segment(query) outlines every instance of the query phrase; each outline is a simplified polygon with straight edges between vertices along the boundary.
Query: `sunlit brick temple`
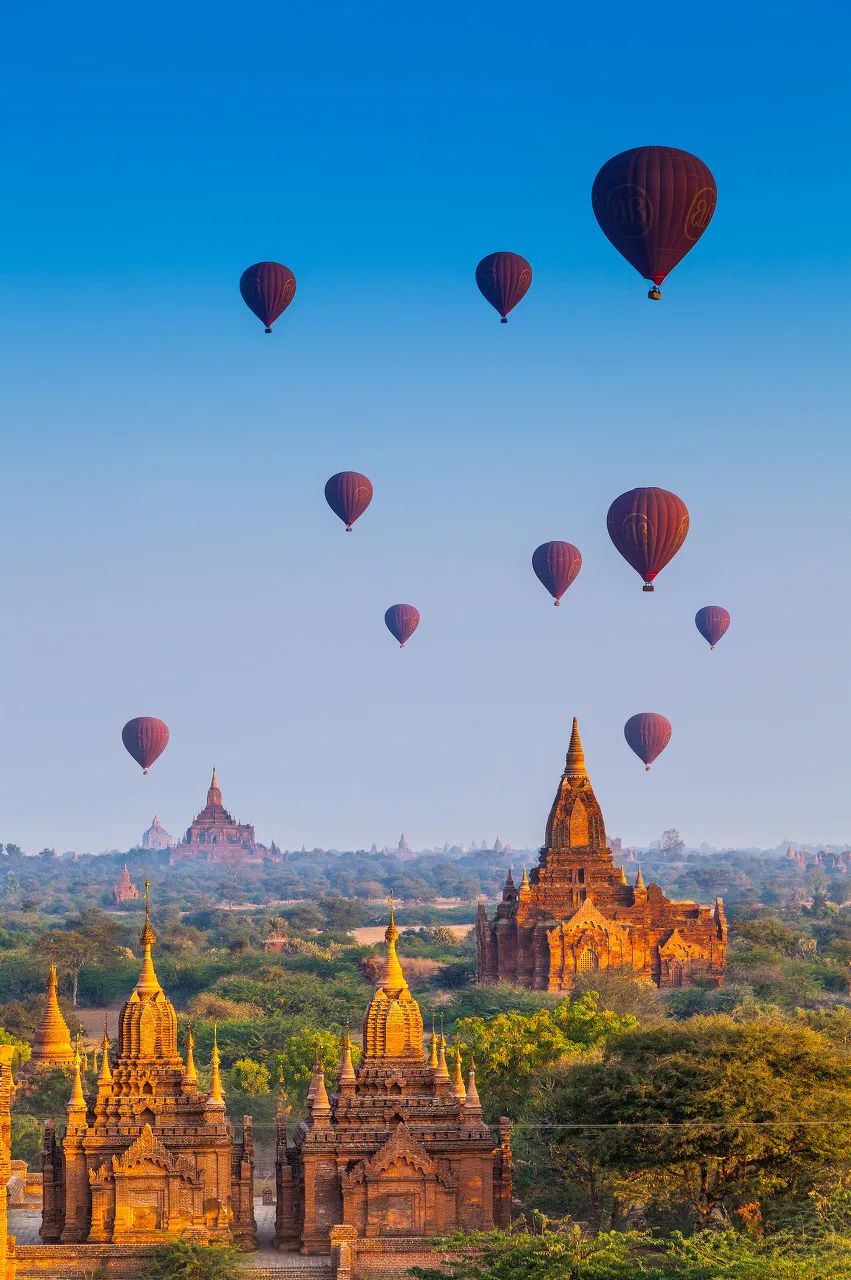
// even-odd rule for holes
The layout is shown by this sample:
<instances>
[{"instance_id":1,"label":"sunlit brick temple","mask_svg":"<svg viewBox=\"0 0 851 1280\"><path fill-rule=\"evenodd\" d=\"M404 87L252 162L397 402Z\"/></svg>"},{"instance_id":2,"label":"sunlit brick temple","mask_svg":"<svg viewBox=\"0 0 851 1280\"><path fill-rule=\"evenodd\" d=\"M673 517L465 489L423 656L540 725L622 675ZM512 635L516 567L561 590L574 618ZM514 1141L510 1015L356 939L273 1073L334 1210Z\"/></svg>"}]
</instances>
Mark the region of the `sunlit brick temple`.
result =
<instances>
[{"instance_id":1,"label":"sunlit brick temple","mask_svg":"<svg viewBox=\"0 0 851 1280\"><path fill-rule=\"evenodd\" d=\"M509 1223L512 1183L508 1121L501 1122L497 1132L484 1123L473 1069L465 1086L457 1053L450 1072L444 1036L433 1034L426 1052L421 1011L409 989L396 950L399 933L392 915L386 933L387 966L363 1020L363 1058L355 1070L347 1035L344 1039L336 1091L329 1099L321 1066L315 1067L306 1112L289 1144L283 1123L279 1124L277 1163L277 1242L279 1249L301 1249L305 1254L334 1253L335 1274L341 1278L368 1276L381 1267L380 1256L395 1255L401 1267L419 1261L415 1252L428 1253L431 1237L458 1229L481 1230Z\"/></svg>"},{"instance_id":2,"label":"sunlit brick temple","mask_svg":"<svg viewBox=\"0 0 851 1280\"><path fill-rule=\"evenodd\" d=\"M44 1203L41 1233L42 1241L69 1244L135 1245L157 1243L177 1235L253 1248L256 1243L252 1196L253 1152L251 1121L246 1117L242 1142L237 1144L225 1111L217 1048L214 1043L209 1094L199 1090L190 1033L184 1061L177 1048L177 1016L157 977L151 955L157 939L149 919L146 887L145 925L140 938L144 958L136 987L120 1013L117 1059L111 1067L108 1036L104 1033L96 1095L86 1099L78 1055L64 1134L58 1141L51 1122L46 1126L43 1161Z\"/></svg>"},{"instance_id":3,"label":"sunlit brick temple","mask_svg":"<svg viewBox=\"0 0 851 1280\"><path fill-rule=\"evenodd\" d=\"M574 722L565 767L547 824L545 844L530 875L524 872L518 889L509 870L502 898L492 919L480 905L476 928L478 981L485 983L510 982L541 990L569 991L580 973L602 969L626 969L663 987L680 986L707 979L719 984L723 979L728 931L721 897L711 909L689 901L671 901L657 884L646 885L639 868L633 885L615 864L607 844L603 816L589 779L576 718Z\"/></svg>"}]
</instances>

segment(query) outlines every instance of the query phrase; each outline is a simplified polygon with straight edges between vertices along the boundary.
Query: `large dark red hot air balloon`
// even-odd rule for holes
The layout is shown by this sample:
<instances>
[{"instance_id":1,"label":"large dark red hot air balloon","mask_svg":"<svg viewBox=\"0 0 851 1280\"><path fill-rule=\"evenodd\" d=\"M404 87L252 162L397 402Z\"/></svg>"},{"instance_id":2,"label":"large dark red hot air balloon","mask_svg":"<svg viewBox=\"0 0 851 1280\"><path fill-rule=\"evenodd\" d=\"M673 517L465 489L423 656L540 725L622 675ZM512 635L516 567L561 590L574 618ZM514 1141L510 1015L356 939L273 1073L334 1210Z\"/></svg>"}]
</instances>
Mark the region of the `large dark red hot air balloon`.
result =
<instances>
[{"instance_id":1,"label":"large dark red hot air balloon","mask_svg":"<svg viewBox=\"0 0 851 1280\"><path fill-rule=\"evenodd\" d=\"M649 772L650 766L666 747L671 738L672 726L666 717L658 713L646 712L636 714L629 718L624 727L624 733L627 743L633 751L645 764L645 769Z\"/></svg>"},{"instance_id":2,"label":"large dark red hot air balloon","mask_svg":"<svg viewBox=\"0 0 851 1280\"><path fill-rule=\"evenodd\" d=\"M698 610L695 616L695 624L698 630L713 650L718 642L726 632L730 625L731 617L728 611L720 605L707 605Z\"/></svg>"},{"instance_id":3,"label":"large dark red hot air balloon","mask_svg":"<svg viewBox=\"0 0 851 1280\"><path fill-rule=\"evenodd\" d=\"M607 525L610 538L619 552L643 579L645 592L654 591L653 580L679 550L686 538L689 528L689 513L684 503L677 495L658 487L640 487L622 494L610 506L607 517Z\"/></svg>"},{"instance_id":4,"label":"large dark red hot air balloon","mask_svg":"<svg viewBox=\"0 0 851 1280\"><path fill-rule=\"evenodd\" d=\"M551 541L538 546L532 556L533 571L546 589L554 597L554 604L558 606L563 595L578 575L582 565L582 558L578 549L572 544L560 541Z\"/></svg>"},{"instance_id":5,"label":"large dark red hot air balloon","mask_svg":"<svg viewBox=\"0 0 851 1280\"><path fill-rule=\"evenodd\" d=\"M127 751L142 768L145 774L165 749L169 740L169 728L161 719L145 716L132 719L126 723L122 731L122 741Z\"/></svg>"},{"instance_id":6,"label":"large dark red hot air balloon","mask_svg":"<svg viewBox=\"0 0 851 1280\"><path fill-rule=\"evenodd\" d=\"M240 277L240 292L245 303L263 323L267 334L272 332L272 325L292 301L296 291L296 279L292 271L282 264L272 261L263 261L248 267Z\"/></svg>"},{"instance_id":7,"label":"large dark red hot air balloon","mask_svg":"<svg viewBox=\"0 0 851 1280\"><path fill-rule=\"evenodd\" d=\"M347 532L351 532L353 523L362 515L369 505L373 496L373 486L366 476L353 471L345 471L333 475L326 483L324 492L327 501L333 512L344 522Z\"/></svg>"},{"instance_id":8,"label":"large dark red hot air balloon","mask_svg":"<svg viewBox=\"0 0 851 1280\"><path fill-rule=\"evenodd\" d=\"M520 255L512 252L497 252L487 256L480 261L476 269L476 282L480 291L486 299L499 313L503 324L507 323L508 314L526 294L532 282L532 268L528 261Z\"/></svg>"},{"instance_id":9,"label":"large dark red hot air balloon","mask_svg":"<svg viewBox=\"0 0 851 1280\"><path fill-rule=\"evenodd\" d=\"M385 613L385 623L388 629L398 642L402 649L418 626L420 619L419 611L413 605L401 603L388 608Z\"/></svg>"},{"instance_id":10,"label":"large dark red hot air balloon","mask_svg":"<svg viewBox=\"0 0 851 1280\"><path fill-rule=\"evenodd\" d=\"M716 207L717 189L711 170L697 157L680 149L660 146L645 146L622 152L603 165L595 179L592 190L593 211L602 230L615 247L643 277L654 282L648 297L657 300L661 297L660 286L670 272L697 242L707 227Z\"/></svg>"}]
</instances>

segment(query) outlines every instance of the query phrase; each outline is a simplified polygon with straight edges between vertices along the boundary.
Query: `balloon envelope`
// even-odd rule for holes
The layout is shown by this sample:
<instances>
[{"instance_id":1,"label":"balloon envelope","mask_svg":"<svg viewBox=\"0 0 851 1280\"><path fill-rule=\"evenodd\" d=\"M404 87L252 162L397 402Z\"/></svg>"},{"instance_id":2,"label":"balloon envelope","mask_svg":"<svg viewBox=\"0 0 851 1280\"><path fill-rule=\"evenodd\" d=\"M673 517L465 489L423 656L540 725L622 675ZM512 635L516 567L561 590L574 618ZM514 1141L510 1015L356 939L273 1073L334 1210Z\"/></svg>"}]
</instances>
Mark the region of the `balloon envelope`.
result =
<instances>
[{"instance_id":1,"label":"balloon envelope","mask_svg":"<svg viewBox=\"0 0 851 1280\"><path fill-rule=\"evenodd\" d=\"M122 741L127 751L142 768L145 773L162 753L169 742L169 728L163 721L154 717L137 717L127 722L122 731Z\"/></svg>"},{"instance_id":2,"label":"balloon envelope","mask_svg":"<svg viewBox=\"0 0 851 1280\"><path fill-rule=\"evenodd\" d=\"M633 751L644 763L647 770L666 747L671 738L672 726L666 717L658 713L647 712L634 715L624 725L624 733L627 743Z\"/></svg>"},{"instance_id":3,"label":"balloon envelope","mask_svg":"<svg viewBox=\"0 0 851 1280\"><path fill-rule=\"evenodd\" d=\"M476 281L480 291L486 299L500 314L502 323L507 323L507 316L528 291L532 280L532 268L528 261L520 255L512 252L497 252L482 259L476 267Z\"/></svg>"},{"instance_id":4,"label":"balloon envelope","mask_svg":"<svg viewBox=\"0 0 851 1280\"><path fill-rule=\"evenodd\" d=\"M345 523L347 532L351 531L353 523L362 515L369 505L373 496L373 487L368 477L353 471L343 471L330 477L325 486L325 497L332 510Z\"/></svg>"},{"instance_id":5,"label":"balloon envelope","mask_svg":"<svg viewBox=\"0 0 851 1280\"><path fill-rule=\"evenodd\" d=\"M555 605L559 604L561 598L577 576L582 566L582 558L578 548L568 542L552 541L540 545L534 552L532 558L533 571L546 589L553 596Z\"/></svg>"},{"instance_id":6,"label":"balloon envelope","mask_svg":"<svg viewBox=\"0 0 851 1280\"><path fill-rule=\"evenodd\" d=\"M240 281L240 292L245 303L264 324L267 333L271 333L273 324L291 302L296 292L296 280L292 271L282 264L270 260L251 265L243 272Z\"/></svg>"},{"instance_id":7,"label":"balloon envelope","mask_svg":"<svg viewBox=\"0 0 851 1280\"><path fill-rule=\"evenodd\" d=\"M417 628L420 620L420 613L413 605L401 603L390 607L385 611L385 623L388 629L397 640L402 648Z\"/></svg>"},{"instance_id":8,"label":"balloon envelope","mask_svg":"<svg viewBox=\"0 0 851 1280\"><path fill-rule=\"evenodd\" d=\"M657 487L635 488L619 496L610 506L607 517L607 527L611 540L619 552L643 579L645 591L652 591L654 579L681 547L689 531L689 514L684 502L675 494Z\"/></svg>"},{"instance_id":9,"label":"balloon envelope","mask_svg":"<svg viewBox=\"0 0 851 1280\"><path fill-rule=\"evenodd\" d=\"M598 172L592 188L592 207L601 229L614 246L639 273L658 287L700 238L708 225L716 207L717 189L712 173L698 157L677 148L646 146L625 151L613 157Z\"/></svg>"},{"instance_id":10,"label":"balloon envelope","mask_svg":"<svg viewBox=\"0 0 851 1280\"><path fill-rule=\"evenodd\" d=\"M699 632L703 636L713 649L726 632L729 627L731 619L729 612L721 606L713 605L707 605L698 610L695 616L695 624Z\"/></svg>"}]
</instances>

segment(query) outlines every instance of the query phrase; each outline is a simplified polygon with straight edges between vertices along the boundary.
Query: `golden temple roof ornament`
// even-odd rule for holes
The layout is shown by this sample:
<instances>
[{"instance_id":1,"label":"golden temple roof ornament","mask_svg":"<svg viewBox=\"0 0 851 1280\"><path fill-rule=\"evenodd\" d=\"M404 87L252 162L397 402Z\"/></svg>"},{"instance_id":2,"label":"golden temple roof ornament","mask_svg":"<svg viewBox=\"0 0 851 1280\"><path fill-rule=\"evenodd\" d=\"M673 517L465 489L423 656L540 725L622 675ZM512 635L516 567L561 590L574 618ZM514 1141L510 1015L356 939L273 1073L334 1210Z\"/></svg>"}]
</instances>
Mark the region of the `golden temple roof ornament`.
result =
<instances>
[{"instance_id":1,"label":"golden temple roof ornament","mask_svg":"<svg viewBox=\"0 0 851 1280\"><path fill-rule=\"evenodd\" d=\"M466 1092L466 1098L464 1104L464 1111L465 1119L480 1119L482 1112L481 1104L476 1084L475 1073L475 1061L471 1060Z\"/></svg>"},{"instance_id":2,"label":"golden temple roof ornament","mask_svg":"<svg viewBox=\"0 0 851 1280\"><path fill-rule=\"evenodd\" d=\"M400 1058L424 1061L422 1016L418 1005L410 992L396 950L396 945L400 932L395 923L393 895L389 898L390 920L385 934L387 957L385 973L374 994L364 1018L363 1046L365 1058Z\"/></svg>"},{"instance_id":3,"label":"golden temple roof ornament","mask_svg":"<svg viewBox=\"0 0 851 1280\"><path fill-rule=\"evenodd\" d=\"M454 1070L454 1075L451 1093L453 1097L462 1102L466 1099L466 1091L463 1080L461 1056L461 1046L456 1044L454 1052L455 1063Z\"/></svg>"},{"instance_id":4,"label":"golden temple roof ornament","mask_svg":"<svg viewBox=\"0 0 851 1280\"><path fill-rule=\"evenodd\" d=\"M198 1080L197 1071L194 1059L194 1046L195 1042L190 1022L187 1027L186 1048L186 1060L184 1072L184 1078L187 1084L196 1085Z\"/></svg>"},{"instance_id":5,"label":"golden temple roof ornament","mask_svg":"<svg viewBox=\"0 0 851 1280\"><path fill-rule=\"evenodd\" d=\"M220 1055L217 1040L217 1025L214 1023L214 1031L211 1062L211 1068L210 1089L207 1102L209 1106L224 1107L225 1103L220 1070Z\"/></svg>"},{"instance_id":6,"label":"golden temple roof ornament","mask_svg":"<svg viewBox=\"0 0 851 1280\"><path fill-rule=\"evenodd\" d=\"M143 959L142 968L136 986L136 991L140 993L154 993L162 989L155 971L152 958L152 947L157 943L157 936L151 925L150 918L150 882L146 878L144 886L145 910L145 920L143 929L140 935L140 944L143 948Z\"/></svg>"},{"instance_id":7,"label":"golden temple roof ornament","mask_svg":"<svg viewBox=\"0 0 851 1280\"><path fill-rule=\"evenodd\" d=\"M357 1083L352 1061L350 1035L346 1027L341 1044L341 1053L338 1074L338 1088L343 1090Z\"/></svg>"},{"instance_id":8,"label":"golden temple roof ornament","mask_svg":"<svg viewBox=\"0 0 851 1280\"><path fill-rule=\"evenodd\" d=\"M83 1090L81 1074L81 1058L78 1051L74 1058L74 1075L71 1096L67 1105L67 1110L69 1113L73 1112L86 1111L87 1105Z\"/></svg>"},{"instance_id":9,"label":"golden temple roof ornament","mask_svg":"<svg viewBox=\"0 0 851 1280\"><path fill-rule=\"evenodd\" d=\"M43 1016L33 1038L31 1061L33 1068L68 1067L73 1066L74 1054L69 1028L60 1008L58 998L58 981L55 963L51 962L48 975L47 999Z\"/></svg>"}]
</instances>

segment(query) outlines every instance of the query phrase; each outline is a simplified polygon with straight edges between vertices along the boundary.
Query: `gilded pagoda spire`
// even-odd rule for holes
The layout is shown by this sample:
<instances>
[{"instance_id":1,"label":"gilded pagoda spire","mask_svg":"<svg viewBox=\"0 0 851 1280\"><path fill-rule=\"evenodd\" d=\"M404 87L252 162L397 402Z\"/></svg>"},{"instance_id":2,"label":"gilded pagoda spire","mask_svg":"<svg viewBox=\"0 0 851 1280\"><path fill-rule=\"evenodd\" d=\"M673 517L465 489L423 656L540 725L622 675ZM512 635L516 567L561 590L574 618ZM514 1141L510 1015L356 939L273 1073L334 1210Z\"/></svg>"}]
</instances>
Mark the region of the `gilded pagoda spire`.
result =
<instances>
[{"instance_id":1,"label":"gilded pagoda spire","mask_svg":"<svg viewBox=\"0 0 851 1280\"><path fill-rule=\"evenodd\" d=\"M435 1081L449 1081L450 1077L446 1057L446 1041L445 1036L441 1030L438 1040L439 1052L437 1069L435 1073Z\"/></svg>"},{"instance_id":2,"label":"gilded pagoda spire","mask_svg":"<svg viewBox=\"0 0 851 1280\"><path fill-rule=\"evenodd\" d=\"M71 1096L67 1105L67 1113L86 1111L87 1106L82 1084L81 1067L81 1058L78 1051L74 1058L74 1075Z\"/></svg>"},{"instance_id":3,"label":"gilded pagoda spire","mask_svg":"<svg viewBox=\"0 0 851 1280\"><path fill-rule=\"evenodd\" d=\"M198 1080L197 1071L194 1059L194 1046L195 1042L191 1027L191 1023L189 1023L187 1028L186 1047L186 1060L184 1072L184 1079L187 1084L196 1085Z\"/></svg>"},{"instance_id":4,"label":"gilded pagoda spire","mask_svg":"<svg viewBox=\"0 0 851 1280\"><path fill-rule=\"evenodd\" d=\"M451 1093L453 1097L463 1103L466 1098L466 1091L463 1080L461 1056L461 1049L460 1045L456 1045L454 1055L455 1060L453 1081Z\"/></svg>"},{"instance_id":5,"label":"gilded pagoda spire","mask_svg":"<svg viewBox=\"0 0 851 1280\"><path fill-rule=\"evenodd\" d=\"M482 1109L475 1078L475 1062L471 1060L464 1105L465 1118L472 1120L481 1119Z\"/></svg>"},{"instance_id":6,"label":"gilded pagoda spire","mask_svg":"<svg viewBox=\"0 0 851 1280\"><path fill-rule=\"evenodd\" d=\"M637 872L634 889L641 890L645 890L646 887L640 865L639 866Z\"/></svg>"},{"instance_id":7,"label":"gilded pagoda spire","mask_svg":"<svg viewBox=\"0 0 851 1280\"><path fill-rule=\"evenodd\" d=\"M136 991L142 994L151 994L162 990L154 968L152 957L152 949L157 941L157 936L150 922L150 882L146 879L144 887L145 905L145 919L139 942L143 949L143 959L142 968L136 986Z\"/></svg>"},{"instance_id":8,"label":"gilded pagoda spire","mask_svg":"<svg viewBox=\"0 0 851 1280\"><path fill-rule=\"evenodd\" d=\"M207 1101L208 1106L224 1107L225 1103L220 1070L220 1055L217 1040L217 1027L214 1023L214 1031L211 1064L210 1088Z\"/></svg>"},{"instance_id":9,"label":"gilded pagoda spire","mask_svg":"<svg viewBox=\"0 0 851 1280\"><path fill-rule=\"evenodd\" d=\"M44 1013L40 1024L33 1038L32 1063L34 1068L69 1067L73 1065L74 1051L68 1026L60 1008L58 998L58 982L56 966L52 961L49 968L47 998Z\"/></svg>"},{"instance_id":10,"label":"gilded pagoda spire","mask_svg":"<svg viewBox=\"0 0 851 1280\"><path fill-rule=\"evenodd\" d=\"M392 895L390 901L390 919L385 935L387 954L385 973L375 992L365 1015L363 1039L365 1059L405 1058L423 1061L423 1025L421 1012L408 987L396 950L396 944L400 934L395 922Z\"/></svg>"},{"instance_id":11,"label":"gilded pagoda spire","mask_svg":"<svg viewBox=\"0 0 851 1280\"><path fill-rule=\"evenodd\" d=\"M578 720L575 716L572 723L572 731L566 759L565 776L571 779L588 777L584 754L579 731Z\"/></svg>"},{"instance_id":12,"label":"gilded pagoda spire","mask_svg":"<svg viewBox=\"0 0 851 1280\"><path fill-rule=\"evenodd\" d=\"M338 1089L345 1091L355 1085L356 1079L351 1056L351 1043L348 1028L346 1028L341 1043L341 1052L338 1073Z\"/></svg>"},{"instance_id":13,"label":"gilded pagoda spire","mask_svg":"<svg viewBox=\"0 0 851 1280\"><path fill-rule=\"evenodd\" d=\"M108 1035L108 1023L107 1014L104 1017L104 1032L100 1044L102 1056L100 1070L98 1078L98 1083L110 1083L112 1079L112 1074L109 1061L109 1050L111 1046L111 1042Z\"/></svg>"},{"instance_id":14,"label":"gilded pagoda spire","mask_svg":"<svg viewBox=\"0 0 851 1280\"><path fill-rule=\"evenodd\" d=\"M430 1041L430 1059L429 1064L431 1069L436 1071L438 1066L438 1059L437 1038L435 1028L434 1016L432 1013L432 1023Z\"/></svg>"}]
</instances>

